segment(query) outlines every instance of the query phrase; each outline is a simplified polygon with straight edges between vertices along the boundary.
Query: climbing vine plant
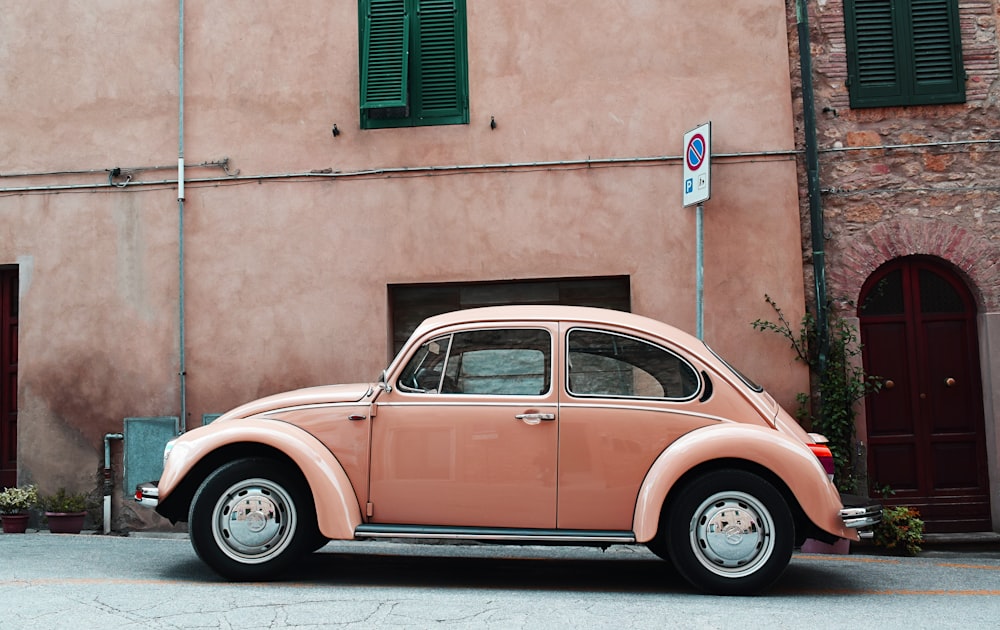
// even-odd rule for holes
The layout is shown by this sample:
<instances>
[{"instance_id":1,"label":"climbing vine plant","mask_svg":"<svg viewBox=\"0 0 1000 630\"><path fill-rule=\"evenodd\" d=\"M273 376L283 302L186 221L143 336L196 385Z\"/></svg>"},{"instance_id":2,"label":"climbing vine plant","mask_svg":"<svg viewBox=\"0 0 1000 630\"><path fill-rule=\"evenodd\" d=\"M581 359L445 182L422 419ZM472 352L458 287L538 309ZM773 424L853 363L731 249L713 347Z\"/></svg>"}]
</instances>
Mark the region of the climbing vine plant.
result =
<instances>
[{"instance_id":1,"label":"climbing vine plant","mask_svg":"<svg viewBox=\"0 0 1000 630\"><path fill-rule=\"evenodd\" d=\"M809 366L814 385L812 393L798 393L797 398L799 406L796 415L799 421L810 426L811 430L827 437L836 467L835 477L839 490L847 492L857 491L857 480L854 467L855 403L867 395L881 389L881 378L866 374L853 360L861 351L856 329L841 317L828 324L828 346L825 359L825 370L821 369L818 342L818 325L814 316L807 312L797 328L793 327L781 309L768 294L765 299L776 313L777 322L758 319L751 324L756 330L774 332L787 340L796 354L796 358Z\"/></svg>"}]
</instances>

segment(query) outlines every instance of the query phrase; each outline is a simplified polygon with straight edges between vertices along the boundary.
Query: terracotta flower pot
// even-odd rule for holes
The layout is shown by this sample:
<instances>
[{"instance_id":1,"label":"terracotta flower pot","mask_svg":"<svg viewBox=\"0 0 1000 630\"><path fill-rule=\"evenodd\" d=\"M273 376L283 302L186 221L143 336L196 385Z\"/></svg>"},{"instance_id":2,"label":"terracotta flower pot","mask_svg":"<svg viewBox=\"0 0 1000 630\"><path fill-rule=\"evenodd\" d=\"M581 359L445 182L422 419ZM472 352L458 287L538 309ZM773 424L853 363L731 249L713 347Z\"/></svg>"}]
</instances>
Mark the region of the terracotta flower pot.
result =
<instances>
[{"instance_id":1,"label":"terracotta flower pot","mask_svg":"<svg viewBox=\"0 0 1000 630\"><path fill-rule=\"evenodd\" d=\"M28 518L28 514L14 514L6 515L0 515L0 520L2 520L3 533L25 533L27 528Z\"/></svg>"},{"instance_id":2,"label":"terracotta flower pot","mask_svg":"<svg viewBox=\"0 0 1000 630\"><path fill-rule=\"evenodd\" d=\"M87 512L60 513L54 512L46 512L45 514L48 520L49 530L52 533L59 533L78 534L81 532Z\"/></svg>"}]
</instances>

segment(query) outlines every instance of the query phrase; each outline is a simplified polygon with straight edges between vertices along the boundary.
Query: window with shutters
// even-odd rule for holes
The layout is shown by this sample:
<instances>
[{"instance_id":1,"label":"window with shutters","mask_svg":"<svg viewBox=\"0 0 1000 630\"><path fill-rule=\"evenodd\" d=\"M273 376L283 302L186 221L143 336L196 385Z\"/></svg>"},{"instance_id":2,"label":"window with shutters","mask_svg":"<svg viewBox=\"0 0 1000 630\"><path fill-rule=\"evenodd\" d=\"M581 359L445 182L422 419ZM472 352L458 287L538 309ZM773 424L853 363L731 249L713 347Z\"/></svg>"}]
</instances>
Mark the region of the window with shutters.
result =
<instances>
[{"instance_id":1,"label":"window with shutters","mask_svg":"<svg viewBox=\"0 0 1000 630\"><path fill-rule=\"evenodd\" d=\"M963 68L957 0L845 0L844 9L848 56L850 105L855 108L889 106L921 105L965 102L965 73Z\"/></svg>"},{"instance_id":2,"label":"window with shutters","mask_svg":"<svg viewBox=\"0 0 1000 630\"><path fill-rule=\"evenodd\" d=\"M361 107L361 127L366 129L468 123L469 119L465 0L359 0Z\"/></svg>"}]
</instances>

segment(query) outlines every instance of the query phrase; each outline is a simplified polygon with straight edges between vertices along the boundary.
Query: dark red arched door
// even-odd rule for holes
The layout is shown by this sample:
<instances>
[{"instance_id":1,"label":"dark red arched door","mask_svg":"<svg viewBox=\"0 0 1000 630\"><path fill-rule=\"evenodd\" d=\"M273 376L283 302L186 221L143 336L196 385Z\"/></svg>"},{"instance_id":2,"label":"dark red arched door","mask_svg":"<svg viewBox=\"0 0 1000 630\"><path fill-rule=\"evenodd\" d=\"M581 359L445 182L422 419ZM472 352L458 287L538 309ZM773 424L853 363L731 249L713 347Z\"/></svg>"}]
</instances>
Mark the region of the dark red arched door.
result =
<instances>
[{"instance_id":1,"label":"dark red arched door","mask_svg":"<svg viewBox=\"0 0 1000 630\"><path fill-rule=\"evenodd\" d=\"M867 399L868 478L873 491L889 486L896 494L883 499L887 505L906 505L919 509L929 532L991 531L985 433L975 312L975 305L967 287L949 268L930 257L904 257L885 264L866 281L861 293L859 313L865 370L885 381L881 391Z\"/></svg>"}]
</instances>

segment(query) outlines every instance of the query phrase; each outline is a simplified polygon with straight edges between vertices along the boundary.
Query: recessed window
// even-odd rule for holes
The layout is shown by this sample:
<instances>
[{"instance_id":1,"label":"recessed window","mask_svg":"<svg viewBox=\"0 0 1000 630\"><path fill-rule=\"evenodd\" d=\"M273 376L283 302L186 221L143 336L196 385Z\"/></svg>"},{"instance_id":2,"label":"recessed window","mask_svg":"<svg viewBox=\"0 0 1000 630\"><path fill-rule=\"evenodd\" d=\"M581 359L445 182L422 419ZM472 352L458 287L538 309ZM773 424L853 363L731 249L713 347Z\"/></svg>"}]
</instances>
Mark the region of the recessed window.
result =
<instances>
[{"instance_id":1,"label":"recessed window","mask_svg":"<svg viewBox=\"0 0 1000 630\"><path fill-rule=\"evenodd\" d=\"M965 102L965 82L957 3L953 0L844 0L844 11L848 58L850 104L852 108L959 103Z\"/></svg>"},{"instance_id":2,"label":"recessed window","mask_svg":"<svg viewBox=\"0 0 1000 630\"><path fill-rule=\"evenodd\" d=\"M520 304L550 304L598 307L630 312L630 282L628 276L607 276L609 277L550 279L494 282L396 285L389 285L389 298L392 314L393 355L398 352L415 329L425 318L447 312L485 306Z\"/></svg>"}]
</instances>

